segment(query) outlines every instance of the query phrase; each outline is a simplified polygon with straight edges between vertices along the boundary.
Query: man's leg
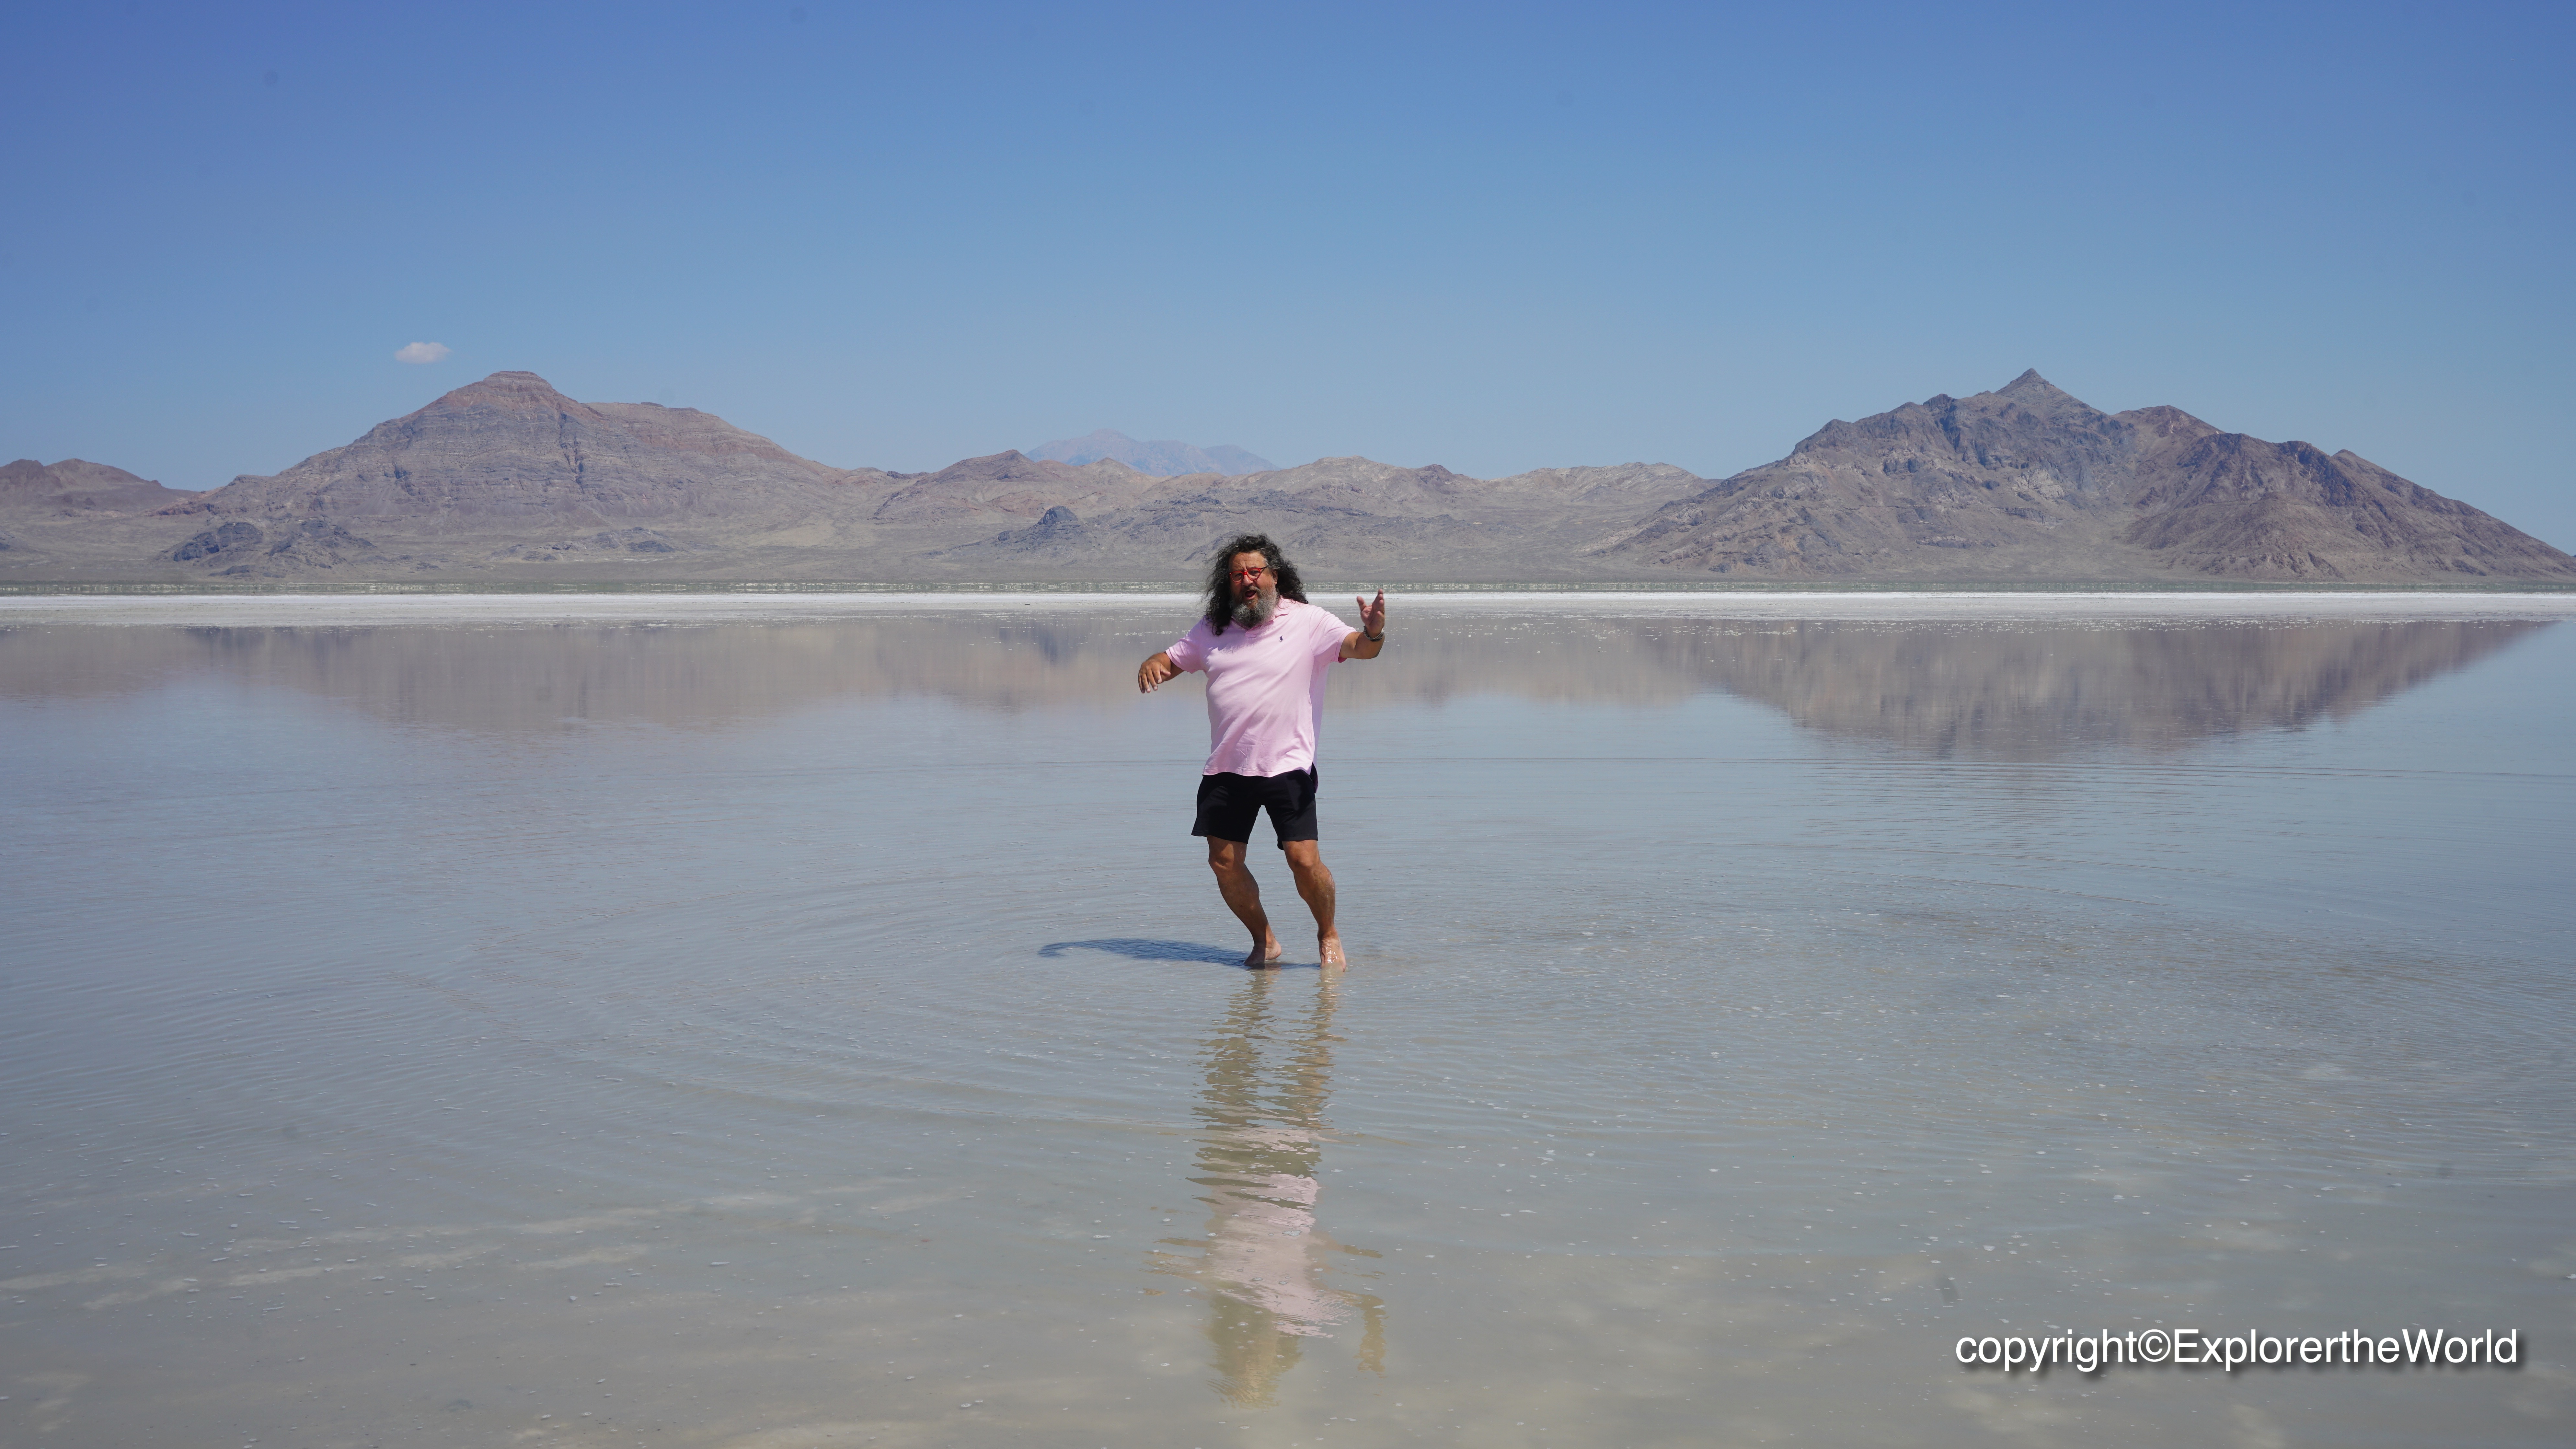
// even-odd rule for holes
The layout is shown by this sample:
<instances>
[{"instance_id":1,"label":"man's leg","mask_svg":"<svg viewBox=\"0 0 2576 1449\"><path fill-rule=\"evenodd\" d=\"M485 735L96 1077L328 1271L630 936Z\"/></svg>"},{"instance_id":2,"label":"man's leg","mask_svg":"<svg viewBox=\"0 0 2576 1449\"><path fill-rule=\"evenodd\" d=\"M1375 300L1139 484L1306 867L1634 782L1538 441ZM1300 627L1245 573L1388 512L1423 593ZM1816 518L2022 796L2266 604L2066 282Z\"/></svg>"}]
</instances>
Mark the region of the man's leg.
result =
<instances>
[{"instance_id":1,"label":"man's leg","mask_svg":"<svg viewBox=\"0 0 2576 1449\"><path fill-rule=\"evenodd\" d=\"M1320 960L1326 966L1345 965L1346 960L1335 922L1337 904L1334 877L1321 860L1319 842L1314 839L1287 841L1282 848L1293 874L1298 891L1313 913L1317 923Z\"/></svg>"},{"instance_id":2,"label":"man's leg","mask_svg":"<svg viewBox=\"0 0 2576 1449\"><path fill-rule=\"evenodd\" d=\"M1243 963L1248 967L1265 967L1277 961L1284 954L1262 906L1258 884L1245 861L1246 843L1207 837L1208 862L1216 876L1225 903L1249 931L1255 944Z\"/></svg>"}]
</instances>

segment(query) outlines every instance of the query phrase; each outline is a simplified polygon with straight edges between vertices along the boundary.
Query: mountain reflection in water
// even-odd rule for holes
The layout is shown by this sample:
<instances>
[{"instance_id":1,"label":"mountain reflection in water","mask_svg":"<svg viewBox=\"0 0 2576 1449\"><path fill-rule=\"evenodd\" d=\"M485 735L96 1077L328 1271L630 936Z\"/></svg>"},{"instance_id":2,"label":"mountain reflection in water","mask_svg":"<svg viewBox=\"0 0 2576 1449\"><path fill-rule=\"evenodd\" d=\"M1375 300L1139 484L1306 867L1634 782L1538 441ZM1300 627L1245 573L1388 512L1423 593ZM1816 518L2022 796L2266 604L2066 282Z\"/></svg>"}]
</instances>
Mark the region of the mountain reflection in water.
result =
<instances>
[{"instance_id":1,"label":"mountain reflection in water","mask_svg":"<svg viewBox=\"0 0 2576 1449\"><path fill-rule=\"evenodd\" d=\"M1334 1254L1374 1259L1378 1254L1337 1244L1320 1228L1322 1155L1338 982L1327 975L1300 1025L1273 1021L1274 995L1288 989L1279 972L1252 973L1203 1047L1204 1083L1196 1110L1200 1126L1194 1181L1211 1211L1203 1241L1153 1255L1156 1270L1197 1281L1210 1308L1207 1328L1219 1394L1240 1406L1272 1403L1278 1379L1299 1362L1306 1339L1332 1337L1357 1314L1361 1337L1357 1352L1360 1367L1382 1373L1385 1350L1384 1305L1377 1296L1329 1285Z\"/></svg>"},{"instance_id":2,"label":"mountain reflection in water","mask_svg":"<svg viewBox=\"0 0 2576 1449\"><path fill-rule=\"evenodd\" d=\"M1777 708L1804 728L1943 758L2037 760L2093 749L2168 749L2249 730L2292 729L2356 713L2549 626L2542 620L2244 620L2072 625L1971 623L1425 613L1408 620L1383 664L1337 671L1331 694L1337 712L1494 696L1651 706L1672 704L1713 689ZM747 726L844 698L931 697L978 709L1131 708L1134 663L1179 632L1173 612L1113 607L1016 622L984 612L919 612L819 622L673 625L580 623L472 629L418 626L125 628L37 625L0 631L0 692L35 698L126 692L208 675L308 692L405 725L517 733L639 722L694 730Z\"/></svg>"},{"instance_id":3,"label":"mountain reflection in water","mask_svg":"<svg viewBox=\"0 0 2576 1449\"><path fill-rule=\"evenodd\" d=\"M1791 622L1760 633L1674 632L1653 641L1660 662L1672 672L1778 708L1801 726L1846 738L1880 740L1935 757L2033 761L2087 748L2168 749L2252 730L2296 730L2329 718L2345 718L2492 653L2547 623L2513 620L2413 622L2356 621L2099 628L1930 628L1847 621Z\"/></svg>"}]
</instances>

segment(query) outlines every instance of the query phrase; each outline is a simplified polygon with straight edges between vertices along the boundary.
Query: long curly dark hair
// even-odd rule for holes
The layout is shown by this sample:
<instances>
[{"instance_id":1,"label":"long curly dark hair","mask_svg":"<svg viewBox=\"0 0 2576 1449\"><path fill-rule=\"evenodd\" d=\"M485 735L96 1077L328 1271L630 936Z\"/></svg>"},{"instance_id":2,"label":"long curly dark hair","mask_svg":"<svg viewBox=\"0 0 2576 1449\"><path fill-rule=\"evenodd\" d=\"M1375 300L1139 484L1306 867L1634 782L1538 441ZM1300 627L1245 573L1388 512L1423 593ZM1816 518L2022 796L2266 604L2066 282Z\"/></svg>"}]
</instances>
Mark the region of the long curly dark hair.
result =
<instances>
[{"instance_id":1,"label":"long curly dark hair","mask_svg":"<svg viewBox=\"0 0 2576 1449\"><path fill-rule=\"evenodd\" d=\"M1305 604L1307 600L1300 573L1275 542L1265 534L1247 533L1234 538L1220 546L1211 562L1205 616L1213 634L1222 635L1231 623L1234 600L1230 570L1233 558L1245 551L1262 554L1274 574L1278 596Z\"/></svg>"}]
</instances>

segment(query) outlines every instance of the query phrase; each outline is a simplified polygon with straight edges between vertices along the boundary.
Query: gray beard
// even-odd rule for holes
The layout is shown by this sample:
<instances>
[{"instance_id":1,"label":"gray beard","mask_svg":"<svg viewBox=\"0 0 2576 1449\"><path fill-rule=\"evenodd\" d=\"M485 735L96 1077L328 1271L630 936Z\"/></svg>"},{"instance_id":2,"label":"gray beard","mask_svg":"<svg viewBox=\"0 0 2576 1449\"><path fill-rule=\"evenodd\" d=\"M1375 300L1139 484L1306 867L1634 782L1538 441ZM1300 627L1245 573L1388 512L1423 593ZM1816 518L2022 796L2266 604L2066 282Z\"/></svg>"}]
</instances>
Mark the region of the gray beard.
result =
<instances>
[{"instance_id":1,"label":"gray beard","mask_svg":"<svg viewBox=\"0 0 2576 1449\"><path fill-rule=\"evenodd\" d=\"M1237 601L1232 612L1233 623L1246 629L1256 629L1268 623L1275 613L1277 600L1275 595L1265 592Z\"/></svg>"}]
</instances>

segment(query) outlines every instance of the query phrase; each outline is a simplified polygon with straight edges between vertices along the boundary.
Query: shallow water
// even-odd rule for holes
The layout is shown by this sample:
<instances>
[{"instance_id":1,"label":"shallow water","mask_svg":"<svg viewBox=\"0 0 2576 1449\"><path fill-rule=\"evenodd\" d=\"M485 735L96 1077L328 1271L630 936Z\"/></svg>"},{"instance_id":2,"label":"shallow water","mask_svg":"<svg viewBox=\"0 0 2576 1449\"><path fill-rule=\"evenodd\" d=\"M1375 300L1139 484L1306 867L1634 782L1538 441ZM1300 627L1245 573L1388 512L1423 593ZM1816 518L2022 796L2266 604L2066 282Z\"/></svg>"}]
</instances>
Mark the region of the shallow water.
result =
<instances>
[{"instance_id":1,"label":"shallow water","mask_svg":"<svg viewBox=\"0 0 2576 1449\"><path fill-rule=\"evenodd\" d=\"M0 1444L1134 1445L1843 1443L2563 1444L2576 1403L2576 1071L2567 1047L2576 647L2568 599L1820 600L1400 599L1390 655L1338 671L1324 735L1324 827L1355 966L1321 974L1276 859L1258 859L1293 965L1253 974L1185 831L1205 723L1193 680L1140 700L1130 672L1187 619L1177 600L9 601L0 646L9 943L0 1000ZM1995 1372L1955 1362L1958 1336L2192 1325L2213 1333L2520 1329L2519 1369Z\"/></svg>"}]
</instances>

